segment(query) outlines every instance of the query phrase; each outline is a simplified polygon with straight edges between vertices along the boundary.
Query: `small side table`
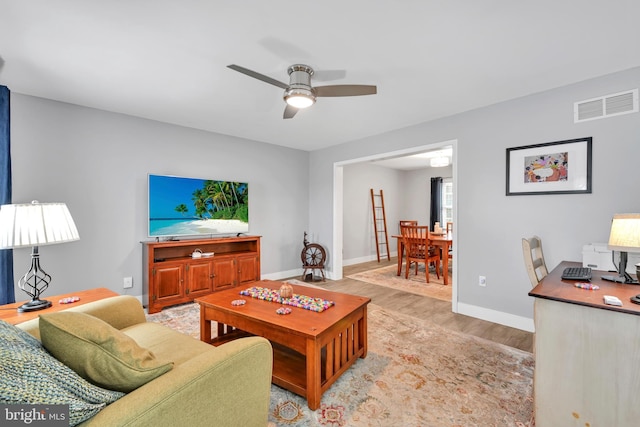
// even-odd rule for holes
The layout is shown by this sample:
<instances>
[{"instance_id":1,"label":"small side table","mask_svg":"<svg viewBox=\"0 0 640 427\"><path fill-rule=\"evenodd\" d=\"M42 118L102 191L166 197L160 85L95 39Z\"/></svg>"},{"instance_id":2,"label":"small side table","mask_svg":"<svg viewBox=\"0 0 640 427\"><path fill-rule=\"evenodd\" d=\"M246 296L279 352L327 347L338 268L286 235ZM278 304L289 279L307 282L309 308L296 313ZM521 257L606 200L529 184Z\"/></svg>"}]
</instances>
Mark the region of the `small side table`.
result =
<instances>
[{"instance_id":1,"label":"small side table","mask_svg":"<svg viewBox=\"0 0 640 427\"><path fill-rule=\"evenodd\" d=\"M36 318L41 314L55 312L76 306L103 299L120 295L115 292L106 288L96 288L92 289L52 296L42 295L42 299L48 300L52 302L52 306L42 310L37 311L25 312L19 313L17 310L25 301L4 305L0 305L0 319L14 325ZM75 296L81 298L77 302L66 304L58 303L61 299Z\"/></svg>"}]
</instances>

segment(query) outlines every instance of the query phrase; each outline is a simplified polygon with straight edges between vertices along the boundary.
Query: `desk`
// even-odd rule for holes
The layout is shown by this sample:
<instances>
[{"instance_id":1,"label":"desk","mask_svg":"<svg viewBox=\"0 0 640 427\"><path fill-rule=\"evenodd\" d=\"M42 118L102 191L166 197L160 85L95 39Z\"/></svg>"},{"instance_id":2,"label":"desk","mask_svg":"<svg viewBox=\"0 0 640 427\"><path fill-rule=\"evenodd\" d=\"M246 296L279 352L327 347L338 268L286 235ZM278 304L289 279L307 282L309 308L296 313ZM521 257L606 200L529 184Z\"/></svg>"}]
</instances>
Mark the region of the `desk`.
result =
<instances>
[{"instance_id":1,"label":"desk","mask_svg":"<svg viewBox=\"0 0 640 427\"><path fill-rule=\"evenodd\" d=\"M451 247L453 240L452 231L442 235L435 235L431 233L429 235L429 239L433 245L438 247L441 249L443 269L443 281L444 285L448 285L448 269L449 262L448 253ZM397 239L398 264L397 271L397 276L401 275L404 253L404 243L401 235L392 235L392 237Z\"/></svg>"},{"instance_id":2,"label":"desk","mask_svg":"<svg viewBox=\"0 0 640 427\"><path fill-rule=\"evenodd\" d=\"M575 281L565 281L560 278L565 267L582 266L578 263L564 261L552 270L528 295L535 297L534 316L536 333L535 342L535 364L534 382L536 425L542 427L553 426L627 426L638 425L640 418L640 407L636 400L640 392L640 306L630 302L629 298L640 293L640 286L620 284L604 281L599 277L609 273L594 270L591 283L599 286L600 290L587 290L574 287ZM617 296L623 304L622 308L603 304L603 295Z\"/></svg>"}]
</instances>

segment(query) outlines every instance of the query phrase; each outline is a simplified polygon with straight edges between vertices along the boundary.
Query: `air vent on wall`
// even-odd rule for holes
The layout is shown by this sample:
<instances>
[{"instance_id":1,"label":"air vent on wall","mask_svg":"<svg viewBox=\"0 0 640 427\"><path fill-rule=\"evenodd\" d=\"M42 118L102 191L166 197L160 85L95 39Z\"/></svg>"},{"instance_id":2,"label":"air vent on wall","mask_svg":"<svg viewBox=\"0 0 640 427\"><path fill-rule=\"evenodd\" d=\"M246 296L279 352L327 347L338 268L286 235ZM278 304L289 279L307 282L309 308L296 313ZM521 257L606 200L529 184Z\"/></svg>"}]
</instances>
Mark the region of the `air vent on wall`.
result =
<instances>
[{"instance_id":1,"label":"air vent on wall","mask_svg":"<svg viewBox=\"0 0 640 427\"><path fill-rule=\"evenodd\" d=\"M574 103L574 121L575 123L608 117L624 114L637 112L639 111L638 94L638 89L634 89L628 91L617 93Z\"/></svg>"}]
</instances>

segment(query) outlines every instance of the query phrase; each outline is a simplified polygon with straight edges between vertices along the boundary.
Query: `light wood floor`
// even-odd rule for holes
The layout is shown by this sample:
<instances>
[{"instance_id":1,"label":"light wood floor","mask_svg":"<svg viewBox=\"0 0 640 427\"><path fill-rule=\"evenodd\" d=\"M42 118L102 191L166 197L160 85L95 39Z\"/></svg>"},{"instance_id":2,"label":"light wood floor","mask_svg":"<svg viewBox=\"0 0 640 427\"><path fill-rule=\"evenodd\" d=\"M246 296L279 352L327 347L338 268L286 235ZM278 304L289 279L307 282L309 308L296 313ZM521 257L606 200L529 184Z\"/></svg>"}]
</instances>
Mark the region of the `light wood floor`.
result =
<instances>
[{"instance_id":1,"label":"light wood floor","mask_svg":"<svg viewBox=\"0 0 640 427\"><path fill-rule=\"evenodd\" d=\"M430 321L446 328L473 335L529 352L533 352L533 333L458 314L451 312L451 302L443 301L372 284L348 278L347 276L368 270L396 264L398 259L392 257L391 261L383 260L379 263L375 261L344 267L343 272L343 279L337 281L329 280L325 282L317 281L313 285L322 286L329 290L370 297L373 303L385 308Z\"/></svg>"}]
</instances>

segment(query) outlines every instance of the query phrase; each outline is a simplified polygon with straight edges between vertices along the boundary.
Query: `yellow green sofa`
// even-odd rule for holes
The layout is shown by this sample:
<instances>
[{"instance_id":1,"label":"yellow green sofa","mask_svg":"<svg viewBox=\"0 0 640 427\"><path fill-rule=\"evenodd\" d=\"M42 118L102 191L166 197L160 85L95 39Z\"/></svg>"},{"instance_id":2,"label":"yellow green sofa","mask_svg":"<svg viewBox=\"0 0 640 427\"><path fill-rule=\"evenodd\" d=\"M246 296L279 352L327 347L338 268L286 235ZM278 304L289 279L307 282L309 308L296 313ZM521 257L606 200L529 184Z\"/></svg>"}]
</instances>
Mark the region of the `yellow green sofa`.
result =
<instances>
[{"instance_id":1,"label":"yellow green sofa","mask_svg":"<svg viewBox=\"0 0 640 427\"><path fill-rule=\"evenodd\" d=\"M272 349L268 340L259 337L243 338L215 347L156 323L147 322L143 308L136 298L129 296L118 296L74 307L67 310L82 312L101 319L130 337L140 346L153 352L158 360L174 362L173 369L128 393L80 425L85 426L232 426L247 427L267 425L269 407L272 364ZM16 325L40 340L39 319Z\"/></svg>"}]
</instances>

